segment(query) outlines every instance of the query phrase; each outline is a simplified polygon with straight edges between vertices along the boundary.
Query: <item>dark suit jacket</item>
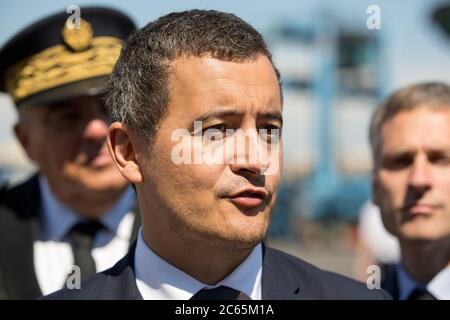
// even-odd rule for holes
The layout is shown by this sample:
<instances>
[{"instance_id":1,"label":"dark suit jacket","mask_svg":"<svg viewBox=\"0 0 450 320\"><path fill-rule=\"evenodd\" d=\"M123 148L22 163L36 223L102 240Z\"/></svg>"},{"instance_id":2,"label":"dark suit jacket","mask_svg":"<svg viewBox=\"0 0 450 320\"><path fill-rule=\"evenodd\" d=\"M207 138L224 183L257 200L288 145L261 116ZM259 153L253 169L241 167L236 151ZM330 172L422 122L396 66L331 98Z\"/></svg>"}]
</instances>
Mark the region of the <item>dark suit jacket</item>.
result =
<instances>
[{"instance_id":1,"label":"dark suit jacket","mask_svg":"<svg viewBox=\"0 0 450 320\"><path fill-rule=\"evenodd\" d=\"M382 289L386 290L392 297L395 301L399 299L398 277L397 270L397 269L395 264L382 264L380 265L381 273L381 285Z\"/></svg>"},{"instance_id":2,"label":"dark suit jacket","mask_svg":"<svg viewBox=\"0 0 450 320\"><path fill-rule=\"evenodd\" d=\"M383 290L370 290L363 284L339 275L321 270L301 260L280 251L266 247L264 247L262 281L262 300L271 300L324 299L390 299L389 295ZM43 298L45 299L67 299L94 300L98 299L115 300L140 300L142 297L136 285L134 270L134 247L132 247L127 255L112 268L96 275L92 278L81 284L81 289L67 290L62 290Z\"/></svg>"},{"instance_id":3,"label":"dark suit jacket","mask_svg":"<svg viewBox=\"0 0 450 320\"><path fill-rule=\"evenodd\" d=\"M0 192L0 299L33 299L42 296L36 276L33 259L34 257L34 243L37 239L41 216L40 191L37 174L24 183L10 189L4 190ZM140 221L140 216L136 210L134 210L136 216L132 239L135 240Z\"/></svg>"}]
</instances>

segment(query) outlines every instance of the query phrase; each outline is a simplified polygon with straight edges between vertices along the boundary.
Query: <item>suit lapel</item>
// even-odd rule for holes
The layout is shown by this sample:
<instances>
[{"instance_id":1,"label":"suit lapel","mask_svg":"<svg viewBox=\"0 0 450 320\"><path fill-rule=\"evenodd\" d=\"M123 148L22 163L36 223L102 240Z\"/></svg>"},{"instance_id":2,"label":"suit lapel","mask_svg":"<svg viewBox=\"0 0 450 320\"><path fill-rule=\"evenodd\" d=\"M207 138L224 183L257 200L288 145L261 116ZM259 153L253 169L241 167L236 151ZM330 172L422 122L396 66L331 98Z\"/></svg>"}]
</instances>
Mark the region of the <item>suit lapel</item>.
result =
<instances>
[{"instance_id":1,"label":"suit lapel","mask_svg":"<svg viewBox=\"0 0 450 320\"><path fill-rule=\"evenodd\" d=\"M382 289L386 290L392 297L395 301L399 299L399 293L397 273L397 268L395 264L382 264L381 267L381 285Z\"/></svg>"},{"instance_id":2,"label":"suit lapel","mask_svg":"<svg viewBox=\"0 0 450 320\"><path fill-rule=\"evenodd\" d=\"M143 299L136 284L134 268L134 258L136 245L136 241L131 247L127 255L122 259L111 269L105 272L106 276L105 282L99 295L102 299L113 300L143 300Z\"/></svg>"},{"instance_id":3,"label":"suit lapel","mask_svg":"<svg viewBox=\"0 0 450 320\"><path fill-rule=\"evenodd\" d=\"M17 190L8 200L9 207L2 217L8 221L2 221L7 228L2 236L2 251L5 256L3 257L5 274L9 275L4 279L5 285L8 289L8 298L15 299L33 299L42 295L36 276L34 268L34 243L37 238L40 219L40 194L37 174Z\"/></svg>"},{"instance_id":4,"label":"suit lapel","mask_svg":"<svg viewBox=\"0 0 450 320\"><path fill-rule=\"evenodd\" d=\"M279 300L283 299L290 300L294 300L299 299L300 285L297 281L292 281L292 279L283 267L282 261L280 261L274 256L274 252L263 244L263 259L262 284L262 300Z\"/></svg>"},{"instance_id":5,"label":"suit lapel","mask_svg":"<svg viewBox=\"0 0 450 320\"><path fill-rule=\"evenodd\" d=\"M21 279L17 279L16 283L20 284L19 290L25 295L29 293L28 299L34 299L43 295L39 286L34 266L34 243L37 238L39 223L38 217L34 217L24 229L21 236L24 241L22 243L22 248L17 248L22 255L15 264L15 265L18 270L18 275L22 275Z\"/></svg>"}]
</instances>

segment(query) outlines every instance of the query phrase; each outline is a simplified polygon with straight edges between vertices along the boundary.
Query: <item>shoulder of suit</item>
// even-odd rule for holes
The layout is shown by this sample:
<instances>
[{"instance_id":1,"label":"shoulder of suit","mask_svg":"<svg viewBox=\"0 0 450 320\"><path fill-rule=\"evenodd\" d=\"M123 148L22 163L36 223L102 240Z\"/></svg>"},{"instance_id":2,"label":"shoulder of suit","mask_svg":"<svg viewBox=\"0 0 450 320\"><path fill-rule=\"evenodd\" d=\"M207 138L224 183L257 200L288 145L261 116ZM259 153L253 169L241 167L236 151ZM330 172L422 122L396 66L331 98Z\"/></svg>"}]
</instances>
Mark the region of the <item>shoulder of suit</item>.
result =
<instances>
[{"instance_id":1,"label":"shoulder of suit","mask_svg":"<svg viewBox=\"0 0 450 320\"><path fill-rule=\"evenodd\" d=\"M9 184L7 182L3 182L5 183L0 184L0 203L3 203L6 193L9 188Z\"/></svg>"},{"instance_id":2,"label":"shoulder of suit","mask_svg":"<svg viewBox=\"0 0 450 320\"><path fill-rule=\"evenodd\" d=\"M65 288L40 298L40 300L100 300L102 291L106 277L106 275L102 273L96 273L93 277L81 282L80 287L71 289Z\"/></svg>"},{"instance_id":3,"label":"shoulder of suit","mask_svg":"<svg viewBox=\"0 0 450 320\"><path fill-rule=\"evenodd\" d=\"M26 210L30 205L33 202L39 201L39 187L38 176L34 175L25 181L18 184L14 185L5 184L0 187L0 210L4 212L4 211L11 212L21 218L27 218L28 213L30 213L29 210Z\"/></svg>"},{"instance_id":4,"label":"shoulder of suit","mask_svg":"<svg viewBox=\"0 0 450 320\"><path fill-rule=\"evenodd\" d=\"M134 259L134 247L132 247L127 255L120 260L111 268L96 274L87 280L81 282L80 288L70 289L66 288L55 292L49 295L42 297L43 300L99 300L106 299L110 300L123 299L130 299L129 292L125 292L124 287L130 284L129 281L132 281L131 286L134 287L134 273L131 266L132 262ZM135 297L137 293L131 293L131 298ZM111 280L107 286L108 279Z\"/></svg>"},{"instance_id":5,"label":"shoulder of suit","mask_svg":"<svg viewBox=\"0 0 450 320\"><path fill-rule=\"evenodd\" d=\"M29 176L22 180L12 183L6 182L2 185L6 186L6 191L9 192L24 192L24 191L36 188L39 184L39 173L35 173L30 176Z\"/></svg>"},{"instance_id":6,"label":"shoulder of suit","mask_svg":"<svg viewBox=\"0 0 450 320\"><path fill-rule=\"evenodd\" d=\"M322 294L324 299L371 299L392 299L383 289L368 289L367 285L363 283L345 276L332 272L323 270L301 259L287 253L272 248L266 247L266 254L271 255L271 263L276 263L287 272L291 273L291 276L296 278L298 282L306 286L316 287L321 286Z\"/></svg>"},{"instance_id":7,"label":"shoulder of suit","mask_svg":"<svg viewBox=\"0 0 450 320\"><path fill-rule=\"evenodd\" d=\"M398 283L397 264L382 263L380 264L381 280L381 287L385 290L392 296L394 300L399 300Z\"/></svg>"}]
</instances>

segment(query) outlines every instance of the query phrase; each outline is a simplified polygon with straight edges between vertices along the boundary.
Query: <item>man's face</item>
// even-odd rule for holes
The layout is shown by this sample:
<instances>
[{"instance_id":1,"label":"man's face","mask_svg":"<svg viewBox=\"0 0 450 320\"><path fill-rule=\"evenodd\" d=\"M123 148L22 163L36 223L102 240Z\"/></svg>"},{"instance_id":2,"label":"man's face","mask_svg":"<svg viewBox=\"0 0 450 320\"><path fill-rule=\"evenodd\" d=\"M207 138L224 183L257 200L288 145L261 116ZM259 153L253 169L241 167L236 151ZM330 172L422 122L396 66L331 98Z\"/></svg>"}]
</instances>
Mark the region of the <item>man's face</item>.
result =
<instances>
[{"instance_id":1,"label":"man's face","mask_svg":"<svg viewBox=\"0 0 450 320\"><path fill-rule=\"evenodd\" d=\"M186 57L177 59L171 63L169 80L171 95L167 113L159 123L154 142L151 147L141 137L136 156L143 173L144 183L137 185L140 200L148 203L146 207L155 208L153 214L160 214L165 221L182 239L216 248L240 250L251 248L262 240L267 230L280 180L280 167L269 175L262 175L262 161L250 162L248 150L237 145L234 153L221 163L174 163L173 152L181 140L172 138L173 133L180 129L185 130L189 133L185 140L188 152L208 153L232 142L236 135L224 136L227 129L239 130L250 133L256 133L256 140L251 140L260 147L264 146L264 140L270 147L268 157L273 156L271 160L281 163L281 136L279 142L271 141L266 134L258 135L260 129L282 129L280 92L277 77L267 57L261 56L255 60L240 63L223 61L207 57ZM224 137L211 142L204 142L200 139L209 128L223 133ZM246 161L240 162L230 160L238 154L245 154ZM201 128L194 128L194 121L201 121Z\"/></svg>"},{"instance_id":2,"label":"man's face","mask_svg":"<svg viewBox=\"0 0 450 320\"><path fill-rule=\"evenodd\" d=\"M53 191L62 200L73 199L94 192L121 189L127 184L115 167L109 154L105 142L107 135L109 122L101 97L79 97L50 105L29 107L20 111L22 120L16 127L16 132L29 157L37 163L42 173L46 176Z\"/></svg>"},{"instance_id":3,"label":"man's face","mask_svg":"<svg viewBox=\"0 0 450 320\"><path fill-rule=\"evenodd\" d=\"M412 110L401 112L385 123L381 129L381 142L374 173L374 197L376 204L380 206L382 212L384 224L390 232L404 240L434 240L450 235L450 109L446 108L434 109L420 107Z\"/></svg>"}]
</instances>

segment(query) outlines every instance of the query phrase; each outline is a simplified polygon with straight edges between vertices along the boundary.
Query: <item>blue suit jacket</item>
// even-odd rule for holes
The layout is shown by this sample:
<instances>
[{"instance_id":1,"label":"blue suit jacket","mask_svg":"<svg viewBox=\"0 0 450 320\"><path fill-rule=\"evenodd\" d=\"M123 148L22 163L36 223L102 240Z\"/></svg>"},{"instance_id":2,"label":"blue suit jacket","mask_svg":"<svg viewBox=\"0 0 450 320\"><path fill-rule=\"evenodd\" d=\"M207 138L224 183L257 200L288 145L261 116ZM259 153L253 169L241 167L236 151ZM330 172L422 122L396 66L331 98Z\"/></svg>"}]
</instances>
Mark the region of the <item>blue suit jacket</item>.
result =
<instances>
[{"instance_id":1,"label":"blue suit jacket","mask_svg":"<svg viewBox=\"0 0 450 320\"><path fill-rule=\"evenodd\" d=\"M388 293L381 289L369 290L366 285L337 274L321 270L314 266L290 255L263 245L262 300L268 300L329 299L376 300L391 299ZM99 299L114 300L140 300L142 297L136 285L134 270L134 245L126 256L110 269L98 274L82 283L80 289L64 289L43 298L46 299L80 299L95 300Z\"/></svg>"}]
</instances>

